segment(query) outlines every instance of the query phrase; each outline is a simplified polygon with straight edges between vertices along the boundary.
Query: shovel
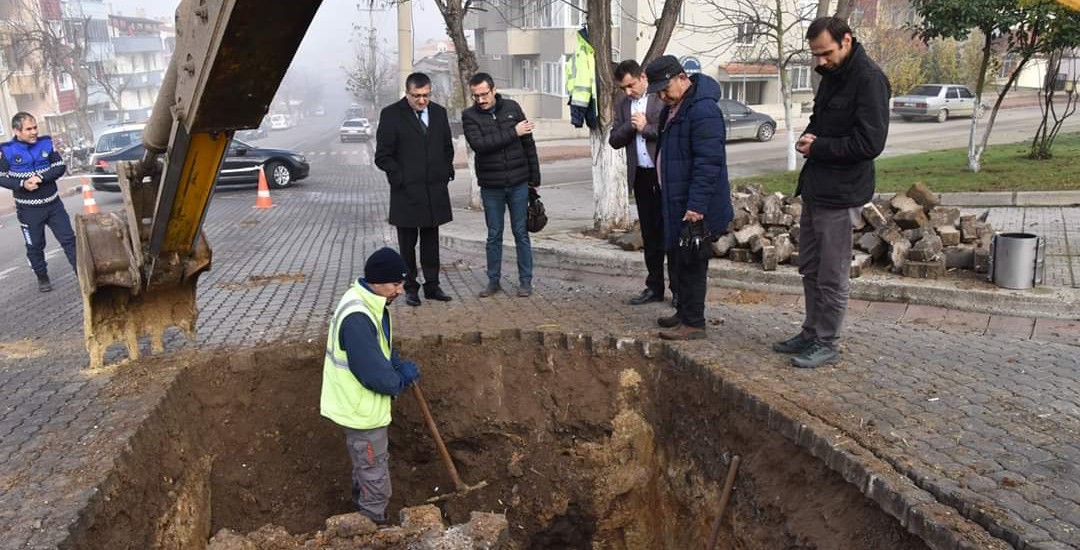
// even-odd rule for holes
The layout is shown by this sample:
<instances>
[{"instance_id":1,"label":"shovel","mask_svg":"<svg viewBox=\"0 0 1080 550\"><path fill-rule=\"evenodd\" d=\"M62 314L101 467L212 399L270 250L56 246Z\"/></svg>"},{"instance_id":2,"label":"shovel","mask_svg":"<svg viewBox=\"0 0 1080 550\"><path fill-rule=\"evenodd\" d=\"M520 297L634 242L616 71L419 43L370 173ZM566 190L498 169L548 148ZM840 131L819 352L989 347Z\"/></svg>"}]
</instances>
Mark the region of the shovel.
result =
<instances>
[{"instance_id":1,"label":"shovel","mask_svg":"<svg viewBox=\"0 0 1080 550\"><path fill-rule=\"evenodd\" d=\"M429 498L427 502L432 503L467 494L467 493L487 486L487 481L483 481L471 486L466 484L461 478L438 430L423 394L418 383L413 383L411 387L426 423L434 439L440 456L447 468L455 487L455 492Z\"/></svg>"}]
</instances>

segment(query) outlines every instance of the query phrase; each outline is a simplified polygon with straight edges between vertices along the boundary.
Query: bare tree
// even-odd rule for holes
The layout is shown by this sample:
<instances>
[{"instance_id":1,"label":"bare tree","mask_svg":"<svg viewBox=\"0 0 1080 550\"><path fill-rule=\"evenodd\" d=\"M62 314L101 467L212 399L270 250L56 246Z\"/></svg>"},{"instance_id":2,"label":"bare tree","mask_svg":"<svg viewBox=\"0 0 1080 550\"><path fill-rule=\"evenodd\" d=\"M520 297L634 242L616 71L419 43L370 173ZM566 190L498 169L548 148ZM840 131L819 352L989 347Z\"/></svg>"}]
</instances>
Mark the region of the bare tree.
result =
<instances>
[{"instance_id":1,"label":"bare tree","mask_svg":"<svg viewBox=\"0 0 1080 550\"><path fill-rule=\"evenodd\" d=\"M392 87L396 87L397 77L396 65L379 49L376 31L372 22L369 27L354 26L356 52L352 66L344 69L346 74L346 89L361 103L369 103L371 109L378 109L383 105L384 91Z\"/></svg>"},{"instance_id":2,"label":"bare tree","mask_svg":"<svg viewBox=\"0 0 1080 550\"><path fill-rule=\"evenodd\" d=\"M773 66L777 69L780 83L788 145L787 150L787 170L795 170L797 165L796 153L794 149L795 138L794 117L792 113L792 94L789 70L793 65L806 63L807 53L802 34L806 25L815 15L813 7L793 0L771 0L764 2L753 0L704 0L712 9L713 24L704 26L704 31L716 36L715 44L745 61Z\"/></svg>"},{"instance_id":3,"label":"bare tree","mask_svg":"<svg viewBox=\"0 0 1080 550\"><path fill-rule=\"evenodd\" d=\"M63 11L51 14L42 13L37 3L30 0L13 0L12 12L24 16L0 21L0 33L20 51L20 59L24 60L24 67L11 67L12 71L27 69L34 71L39 78L56 78L62 75L70 77L76 89L76 118L80 133L88 137L92 135L87 113L88 88L92 78L88 59L89 43L88 30L90 18ZM70 9L66 3L60 10Z\"/></svg>"},{"instance_id":4,"label":"bare tree","mask_svg":"<svg viewBox=\"0 0 1080 550\"><path fill-rule=\"evenodd\" d=\"M1052 146L1066 119L1076 113L1080 98L1078 87L1080 80L1075 69L1070 71L1071 79L1061 83L1064 90L1064 101L1058 100L1057 95L1062 61L1069 51L1062 49L1052 51L1048 59L1046 75L1043 87L1040 91L1040 106L1042 113L1040 123L1032 142L1030 157L1034 159L1045 159L1052 158ZM1077 63L1074 57L1073 64ZM1070 54L1075 56L1076 52Z\"/></svg>"},{"instance_id":5,"label":"bare tree","mask_svg":"<svg viewBox=\"0 0 1080 550\"><path fill-rule=\"evenodd\" d=\"M121 123L124 121L124 115L125 111L123 103L123 95L133 82L134 75L127 75L121 74L117 71L114 63L110 68L103 64L96 64L89 74L93 81L98 84L115 107L117 111L118 119Z\"/></svg>"},{"instance_id":6,"label":"bare tree","mask_svg":"<svg viewBox=\"0 0 1080 550\"><path fill-rule=\"evenodd\" d=\"M640 61L643 67L651 61L662 55L668 44L672 35L683 5L683 0L667 0L664 4L660 17L652 23L656 30L649 48L644 59Z\"/></svg>"}]
</instances>

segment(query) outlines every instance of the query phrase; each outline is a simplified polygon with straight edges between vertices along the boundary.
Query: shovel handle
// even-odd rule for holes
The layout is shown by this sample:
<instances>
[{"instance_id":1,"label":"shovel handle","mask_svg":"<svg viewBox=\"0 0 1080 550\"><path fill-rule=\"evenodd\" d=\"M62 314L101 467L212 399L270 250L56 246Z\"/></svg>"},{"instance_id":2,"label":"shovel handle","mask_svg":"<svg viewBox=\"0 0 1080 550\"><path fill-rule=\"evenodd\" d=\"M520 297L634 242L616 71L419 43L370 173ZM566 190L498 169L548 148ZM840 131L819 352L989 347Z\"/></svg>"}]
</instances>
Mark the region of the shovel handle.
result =
<instances>
[{"instance_id":1,"label":"shovel handle","mask_svg":"<svg viewBox=\"0 0 1080 550\"><path fill-rule=\"evenodd\" d=\"M436 444L437 449L442 460L447 468L457 491L466 491L468 487L461 479L436 425L425 398L419 386L418 382L414 382L411 386L412 392L416 399L423 416Z\"/></svg>"}]
</instances>

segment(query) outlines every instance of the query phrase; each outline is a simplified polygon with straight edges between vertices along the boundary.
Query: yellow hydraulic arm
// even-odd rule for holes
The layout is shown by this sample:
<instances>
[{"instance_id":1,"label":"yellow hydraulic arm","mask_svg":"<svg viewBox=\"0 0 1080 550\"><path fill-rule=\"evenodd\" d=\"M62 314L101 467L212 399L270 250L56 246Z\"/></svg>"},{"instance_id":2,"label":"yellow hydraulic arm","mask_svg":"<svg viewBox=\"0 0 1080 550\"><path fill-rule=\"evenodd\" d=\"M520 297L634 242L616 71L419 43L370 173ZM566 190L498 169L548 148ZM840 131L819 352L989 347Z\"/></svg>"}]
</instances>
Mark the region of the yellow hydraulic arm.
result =
<instances>
[{"instance_id":1,"label":"yellow hydraulic arm","mask_svg":"<svg viewBox=\"0 0 1080 550\"><path fill-rule=\"evenodd\" d=\"M146 154L140 163L124 163L117 169L125 207L123 213L76 215L78 273L84 308L84 333L92 367L101 365L106 350L113 342L125 342L132 359L139 356L138 337L149 333L154 351L161 351L163 331L173 325L192 335L197 321L196 286L199 275L211 266L211 251L201 229L221 164L235 129L258 128L322 0L183 0L176 11L176 47L144 135Z\"/></svg>"}]
</instances>

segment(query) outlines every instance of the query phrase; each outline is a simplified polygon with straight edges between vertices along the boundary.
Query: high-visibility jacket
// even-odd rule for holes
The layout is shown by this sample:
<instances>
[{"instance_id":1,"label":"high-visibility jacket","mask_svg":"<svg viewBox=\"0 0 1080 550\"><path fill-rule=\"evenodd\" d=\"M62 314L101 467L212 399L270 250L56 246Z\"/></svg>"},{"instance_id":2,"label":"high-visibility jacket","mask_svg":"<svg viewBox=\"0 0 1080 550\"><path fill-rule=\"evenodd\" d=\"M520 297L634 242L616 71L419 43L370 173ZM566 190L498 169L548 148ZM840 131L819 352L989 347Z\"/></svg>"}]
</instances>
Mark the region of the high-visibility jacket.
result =
<instances>
[{"instance_id":1,"label":"high-visibility jacket","mask_svg":"<svg viewBox=\"0 0 1080 550\"><path fill-rule=\"evenodd\" d=\"M386 299L370 291L356 280L339 302L331 323L327 340L320 403L321 414L342 426L359 430L366 430L388 426L391 421L391 396L377 393L363 386L350 370L347 355L340 345L340 326L349 314L360 313L366 315L376 327L381 350L388 361L391 357L392 323L388 323L390 330L385 332L382 320L386 307Z\"/></svg>"},{"instance_id":2,"label":"high-visibility jacket","mask_svg":"<svg viewBox=\"0 0 1080 550\"><path fill-rule=\"evenodd\" d=\"M595 50L581 34L576 33L577 46L571 60L565 67L566 89L570 96L570 105L578 107L588 107L590 100L596 95Z\"/></svg>"}]
</instances>

